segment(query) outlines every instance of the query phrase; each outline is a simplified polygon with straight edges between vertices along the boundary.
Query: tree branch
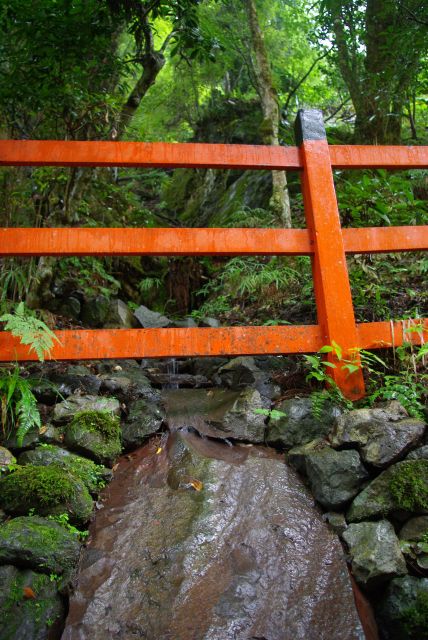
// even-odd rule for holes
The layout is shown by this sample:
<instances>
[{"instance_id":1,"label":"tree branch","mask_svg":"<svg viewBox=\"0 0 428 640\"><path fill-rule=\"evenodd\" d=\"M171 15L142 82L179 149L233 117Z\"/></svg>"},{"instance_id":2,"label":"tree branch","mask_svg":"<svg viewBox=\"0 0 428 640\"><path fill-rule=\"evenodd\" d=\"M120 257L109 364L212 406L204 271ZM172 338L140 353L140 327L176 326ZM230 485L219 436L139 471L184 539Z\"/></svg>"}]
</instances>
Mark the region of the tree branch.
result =
<instances>
[{"instance_id":1,"label":"tree branch","mask_svg":"<svg viewBox=\"0 0 428 640\"><path fill-rule=\"evenodd\" d=\"M294 87L289 93L283 108L284 111L287 112L291 99L296 93L300 87L310 75L318 63L323 59L328 56L332 49L330 48L315 60L312 64L308 70L297 83Z\"/></svg>"}]
</instances>

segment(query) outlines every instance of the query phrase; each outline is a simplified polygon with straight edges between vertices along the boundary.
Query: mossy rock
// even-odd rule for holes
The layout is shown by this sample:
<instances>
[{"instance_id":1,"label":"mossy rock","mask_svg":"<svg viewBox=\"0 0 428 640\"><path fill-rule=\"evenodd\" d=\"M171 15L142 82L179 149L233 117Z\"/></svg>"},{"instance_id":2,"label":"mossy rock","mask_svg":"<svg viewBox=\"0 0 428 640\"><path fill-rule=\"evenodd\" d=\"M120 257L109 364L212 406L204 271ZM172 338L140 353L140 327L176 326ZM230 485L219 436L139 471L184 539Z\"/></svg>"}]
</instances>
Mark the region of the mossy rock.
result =
<instances>
[{"instance_id":1,"label":"mossy rock","mask_svg":"<svg viewBox=\"0 0 428 640\"><path fill-rule=\"evenodd\" d=\"M0 479L0 506L7 512L14 515L27 515L32 509L37 514L42 516L66 513L70 516L70 521L81 524L89 520L93 506L93 502L85 485L80 479L56 465L45 466L25 465L8 475Z\"/></svg>"},{"instance_id":2,"label":"mossy rock","mask_svg":"<svg viewBox=\"0 0 428 640\"><path fill-rule=\"evenodd\" d=\"M428 460L407 460L391 466L376 478L356 497L351 505L347 515L348 521L357 521L384 516L395 512L414 513L419 514L428 512Z\"/></svg>"},{"instance_id":3,"label":"mossy rock","mask_svg":"<svg viewBox=\"0 0 428 640\"><path fill-rule=\"evenodd\" d=\"M65 607L62 599L57 590L56 582L46 575L37 573L27 569L23 570L11 565L0 566L0 639L5 640L42 640L59 637L65 613Z\"/></svg>"},{"instance_id":4,"label":"mossy rock","mask_svg":"<svg viewBox=\"0 0 428 640\"><path fill-rule=\"evenodd\" d=\"M407 576L400 578L395 578L390 582L384 595L376 608L376 616L380 627L388 640L428 640L428 578L420 578L412 576Z\"/></svg>"},{"instance_id":5,"label":"mossy rock","mask_svg":"<svg viewBox=\"0 0 428 640\"><path fill-rule=\"evenodd\" d=\"M119 419L109 413L100 411L84 411L75 415L72 421L65 431L65 443L72 449L89 457L99 463L103 464L112 465L121 452L121 433Z\"/></svg>"},{"instance_id":6,"label":"mossy rock","mask_svg":"<svg viewBox=\"0 0 428 640\"><path fill-rule=\"evenodd\" d=\"M72 453L60 447L52 445L42 445L33 450L27 451L21 454L18 459L20 465L32 464L38 466L46 466L54 464L60 467L78 477L86 486L91 493L97 493L111 478L112 472L102 465L98 465L91 460Z\"/></svg>"},{"instance_id":7,"label":"mossy rock","mask_svg":"<svg viewBox=\"0 0 428 640\"><path fill-rule=\"evenodd\" d=\"M8 469L9 466L16 463L16 459L10 451L4 447L0 446L0 474Z\"/></svg>"},{"instance_id":8,"label":"mossy rock","mask_svg":"<svg viewBox=\"0 0 428 640\"><path fill-rule=\"evenodd\" d=\"M78 562L80 547L76 534L70 533L67 529L56 522L38 516L24 517L15 518L5 523L0 530L0 565L10 564L48 574L56 574L60 579L60 588L64 588L69 582Z\"/></svg>"}]
</instances>

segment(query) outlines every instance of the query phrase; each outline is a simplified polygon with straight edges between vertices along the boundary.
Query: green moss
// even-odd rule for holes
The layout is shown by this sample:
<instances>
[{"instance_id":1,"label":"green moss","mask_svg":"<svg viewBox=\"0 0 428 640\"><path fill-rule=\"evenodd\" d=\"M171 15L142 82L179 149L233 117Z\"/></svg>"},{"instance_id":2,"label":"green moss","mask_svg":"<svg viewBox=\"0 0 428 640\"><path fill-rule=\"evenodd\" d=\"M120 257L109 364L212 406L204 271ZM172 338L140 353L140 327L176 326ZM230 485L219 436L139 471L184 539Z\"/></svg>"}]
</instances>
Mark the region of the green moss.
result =
<instances>
[{"instance_id":1,"label":"green moss","mask_svg":"<svg viewBox=\"0 0 428 640\"><path fill-rule=\"evenodd\" d=\"M399 467L391 480L389 488L395 500L398 507L408 511L417 511L428 509L428 461L424 460L411 461L403 462Z\"/></svg>"},{"instance_id":2,"label":"green moss","mask_svg":"<svg viewBox=\"0 0 428 640\"><path fill-rule=\"evenodd\" d=\"M417 640L424 640L428 639L428 592L421 591L417 595L414 605L404 610L402 614L402 621L403 627L406 633L406 638Z\"/></svg>"},{"instance_id":3,"label":"green moss","mask_svg":"<svg viewBox=\"0 0 428 640\"><path fill-rule=\"evenodd\" d=\"M120 426L119 419L107 412L97 411L82 411L75 415L70 425L71 427L76 425L88 431L96 432L107 438L120 438Z\"/></svg>"}]
</instances>

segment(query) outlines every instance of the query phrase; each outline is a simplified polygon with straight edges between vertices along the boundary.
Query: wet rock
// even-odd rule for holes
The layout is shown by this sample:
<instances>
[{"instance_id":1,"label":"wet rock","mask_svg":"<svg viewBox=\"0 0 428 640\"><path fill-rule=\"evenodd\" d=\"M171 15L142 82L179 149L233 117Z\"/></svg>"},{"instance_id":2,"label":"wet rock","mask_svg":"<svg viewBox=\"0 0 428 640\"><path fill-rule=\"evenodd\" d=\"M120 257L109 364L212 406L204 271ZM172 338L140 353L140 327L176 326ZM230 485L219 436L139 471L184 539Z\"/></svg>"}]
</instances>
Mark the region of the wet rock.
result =
<instances>
[{"instance_id":1,"label":"wet rock","mask_svg":"<svg viewBox=\"0 0 428 640\"><path fill-rule=\"evenodd\" d=\"M174 319L172 322L172 326L176 327L177 328L195 328L198 326L194 319L191 317L184 317L186 318L178 319Z\"/></svg>"},{"instance_id":2,"label":"wet rock","mask_svg":"<svg viewBox=\"0 0 428 640\"><path fill-rule=\"evenodd\" d=\"M406 522L399 532L399 538L403 540L416 541L421 540L424 535L428 534L428 515L411 518L411 519Z\"/></svg>"},{"instance_id":3,"label":"wet rock","mask_svg":"<svg viewBox=\"0 0 428 640\"><path fill-rule=\"evenodd\" d=\"M92 328L99 328L104 327L109 310L110 302L107 297L100 295L93 298L88 298L83 302L81 312L81 319L84 324Z\"/></svg>"},{"instance_id":4,"label":"wet rock","mask_svg":"<svg viewBox=\"0 0 428 640\"><path fill-rule=\"evenodd\" d=\"M135 328L139 326L139 324L131 310L126 303L119 299L113 299L109 303L104 322L104 327L109 328Z\"/></svg>"},{"instance_id":5,"label":"wet rock","mask_svg":"<svg viewBox=\"0 0 428 640\"><path fill-rule=\"evenodd\" d=\"M386 520L375 522L363 522L349 525L342 536L349 548L353 575L360 584L369 587L375 586L393 577L407 573L406 563L400 549L399 542L395 534L392 524Z\"/></svg>"},{"instance_id":6,"label":"wet rock","mask_svg":"<svg viewBox=\"0 0 428 640\"><path fill-rule=\"evenodd\" d=\"M294 398L282 402L276 409L286 414L276 420L269 420L266 442L275 446L279 446L289 449L309 442L313 440L327 435L331 429L335 419L342 414L340 408L328 402L324 403L321 413L318 417L314 415L313 406L311 398Z\"/></svg>"},{"instance_id":7,"label":"wet rock","mask_svg":"<svg viewBox=\"0 0 428 640\"><path fill-rule=\"evenodd\" d=\"M68 621L62 640L144 637L151 638L244 640L267 637L271 640L300 640L312 638L335 640L363 639L364 635L355 607L349 578L339 542L322 520L310 496L296 475L275 454L257 447L233 447L189 434L174 434L158 456L152 443L137 452L131 460L121 462L112 483L107 490L105 504L92 528L91 540L82 560L77 590L71 600Z\"/></svg>"},{"instance_id":8,"label":"wet rock","mask_svg":"<svg viewBox=\"0 0 428 640\"><path fill-rule=\"evenodd\" d=\"M385 467L403 456L411 447L415 446L422 437L426 427L425 423L414 418L409 418L404 408L396 401L391 401L384 408L358 409L344 414L338 418L330 436L330 440L333 446L357 446L364 462L380 468Z\"/></svg>"},{"instance_id":9,"label":"wet rock","mask_svg":"<svg viewBox=\"0 0 428 640\"><path fill-rule=\"evenodd\" d=\"M158 432L161 427L166 414L159 405L149 402L141 398L132 402L129 406L129 413L125 422L122 426L122 443L125 450L129 450L142 445L147 439L147 437Z\"/></svg>"},{"instance_id":10,"label":"wet rock","mask_svg":"<svg viewBox=\"0 0 428 640\"><path fill-rule=\"evenodd\" d=\"M16 463L16 459L14 455L7 448L0 446L0 473L3 471L7 470L8 467L12 464Z\"/></svg>"},{"instance_id":11,"label":"wet rock","mask_svg":"<svg viewBox=\"0 0 428 640\"><path fill-rule=\"evenodd\" d=\"M230 438L252 442L263 442L265 430L265 416L255 411L266 408L266 404L256 389L245 389L241 391L234 391L216 388L207 390L201 389L183 389L176 391L165 391L164 395L168 414L168 423L171 429L175 429L192 427L205 435L218 438Z\"/></svg>"},{"instance_id":12,"label":"wet rock","mask_svg":"<svg viewBox=\"0 0 428 640\"><path fill-rule=\"evenodd\" d=\"M122 450L120 424L118 418L105 411L97 411L91 410L77 413L65 430L65 444L73 450L89 457L99 463L111 466L119 456Z\"/></svg>"},{"instance_id":13,"label":"wet rock","mask_svg":"<svg viewBox=\"0 0 428 640\"><path fill-rule=\"evenodd\" d=\"M419 459L428 460L428 445L423 445L423 446L416 449L412 451L407 455L406 460L415 460Z\"/></svg>"},{"instance_id":14,"label":"wet rock","mask_svg":"<svg viewBox=\"0 0 428 640\"><path fill-rule=\"evenodd\" d=\"M92 512L93 502L85 485L80 479L56 465L51 465L47 467L32 465L25 465L8 475L0 479L0 506L7 512L14 515L27 515L32 509L37 514L42 516L49 515L57 515L65 513L69 515L70 521L80 524L86 523Z\"/></svg>"},{"instance_id":15,"label":"wet rock","mask_svg":"<svg viewBox=\"0 0 428 640\"><path fill-rule=\"evenodd\" d=\"M63 432L62 428L53 426L52 424L47 424L42 429L40 433L40 442L44 444L49 444L62 445L64 438Z\"/></svg>"},{"instance_id":16,"label":"wet rock","mask_svg":"<svg viewBox=\"0 0 428 640\"><path fill-rule=\"evenodd\" d=\"M13 564L22 568L31 569L40 573L61 575L60 587L64 588L69 582L76 568L80 551L80 545L76 535L71 533L58 523L37 516L25 517L14 518L5 523L0 529L0 565Z\"/></svg>"},{"instance_id":17,"label":"wet rock","mask_svg":"<svg viewBox=\"0 0 428 640\"><path fill-rule=\"evenodd\" d=\"M57 638L60 632L65 611L65 607L61 598L57 591L55 581L51 581L49 576L31 571L19 569L11 565L0 566L0 637L6 640L45 640L49 638ZM30 594L34 592L34 597Z\"/></svg>"},{"instance_id":18,"label":"wet rock","mask_svg":"<svg viewBox=\"0 0 428 640\"><path fill-rule=\"evenodd\" d=\"M164 373L156 371L150 371L149 369L148 375L151 382L159 387L164 387L177 388L181 387L186 388L198 388L210 386L210 382L206 377L199 375L194 375L183 373Z\"/></svg>"},{"instance_id":19,"label":"wet rock","mask_svg":"<svg viewBox=\"0 0 428 640\"><path fill-rule=\"evenodd\" d=\"M325 439L319 438L310 442L291 449L286 455L287 461L298 471L303 474L306 474L306 460L307 456L315 452L329 447L328 443Z\"/></svg>"},{"instance_id":20,"label":"wet rock","mask_svg":"<svg viewBox=\"0 0 428 640\"><path fill-rule=\"evenodd\" d=\"M79 319L81 311L81 303L78 298L73 296L69 296L68 298L63 298L58 300L54 300L50 307L54 312L66 317L77 321Z\"/></svg>"},{"instance_id":21,"label":"wet rock","mask_svg":"<svg viewBox=\"0 0 428 640\"><path fill-rule=\"evenodd\" d=\"M136 318L141 326L145 328L163 328L171 326L171 320L167 317L157 312L152 311L143 305L142 305L136 309L134 313L135 318Z\"/></svg>"},{"instance_id":22,"label":"wet rock","mask_svg":"<svg viewBox=\"0 0 428 640\"><path fill-rule=\"evenodd\" d=\"M428 626L428 578L419 578L411 576L406 576L392 579L376 610L377 619L386 640L426 640L428 636L427 632Z\"/></svg>"},{"instance_id":23,"label":"wet rock","mask_svg":"<svg viewBox=\"0 0 428 640\"><path fill-rule=\"evenodd\" d=\"M101 382L99 378L91 373L85 366L80 365L72 366L74 365L68 367L66 372L62 373L54 372L49 375L50 381L54 384L59 395L65 397L69 396L77 391L80 392L91 395L97 395L101 386Z\"/></svg>"},{"instance_id":24,"label":"wet rock","mask_svg":"<svg viewBox=\"0 0 428 640\"><path fill-rule=\"evenodd\" d=\"M149 380L142 368L135 363L131 367L127 364L122 365L117 365L108 373L104 373L100 375L101 383L101 391L119 397L123 402L127 403L136 398L141 397L157 403L160 399L159 391L152 388Z\"/></svg>"},{"instance_id":25,"label":"wet rock","mask_svg":"<svg viewBox=\"0 0 428 640\"><path fill-rule=\"evenodd\" d=\"M83 482L91 493L96 493L100 487L110 480L112 474L110 470L106 468L96 464L91 460L71 453L67 450L53 445L40 446L33 450L27 451L20 455L18 461L20 465L30 464L38 466L46 466L54 464L62 468L76 476Z\"/></svg>"},{"instance_id":26,"label":"wet rock","mask_svg":"<svg viewBox=\"0 0 428 640\"><path fill-rule=\"evenodd\" d=\"M242 356L233 359L219 368L214 380L217 385L227 387L234 390L244 389L251 386L258 390L261 395L267 398L279 398L280 390L278 386L272 384L267 374L256 366L254 358L246 356Z\"/></svg>"},{"instance_id":27,"label":"wet rock","mask_svg":"<svg viewBox=\"0 0 428 640\"><path fill-rule=\"evenodd\" d=\"M71 389L69 393L66 393L63 388L62 392L57 385L50 380L46 379L41 379L36 385L32 387L32 391L36 398L38 402L45 404L50 406L54 404L60 399L62 400L65 396L70 395Z\"/></svg>"},{"instance_id":28,"label":"wet rock","mask_svg":"<svg viewBox=\"0 0 428 640\"><path fill-rule=\"evenodd\" d=\"M53 414L53 421L59 424L63 424L71 421L75 414L84 411L95 411L106 412L115 415L120 415L120 405L118 400L114 398L100 397L89 395L73 395L55 406Z\"/></svg>"},{"instance_id":29,"label":"wet rock","mask_svg":"<svg viewBox=\"0 0 428 640\"><path fill-rule=\"evenodd\" d=\"M384 471L367 486L353 501L348 511L347 516L348 521L356 521L385 516L390 514L397 515L401 513L423 513L428 511L428 462L424 460L411 460L396 463Z\"/></svg>"},{"instance_id":30,"label":"wet rock","mask_svg":"<svg viewBox=\"0 0 428 640\"><path fill-rule=\"evenodd\" d=\"M1 441L3 446L16 452L24 450L36 445L39 441L39 436L40 436L38 427L34 427L25 433L22 442L18 443L17 435L16 434L16 430L11 433Z\"/></svg>"},{"instance_id":31,"label":"wet rock","mask_svg":"<svg viewBox=\"0 0 428 640\"><path fill-rule=\"evenodd\" d=\"M217 373L217 370L228 362L227 358L215 357L203 357L199 358L194 358L192 362L195 375L201 375L207 378L212 381Z\"/></svg>"},{"instance_id":32,"label":"wet rock","mask_svg":"<svg viewBox=\"0 0 428 640\"><path fill-rule=\"evenodd\" d=\"M302 456L297 461L297 465L301 471L307 475L312 492L316 500L326 509L333 509L341 508L357 494L363 482L368 478L368 474L361 462L358 452L349 450L343 451L337 451L329 447L311 448L307 445L306 449L302 447L298 448L297 455ZM295 460L296 450L289 451L289 459L292 464Z\"/></svg>"},{"instance_id":33,"label":"wet rock","mask_svg":"<svg viewBox=\"0 0 428 640\"><path fill-rule=\"evenodd\" d=\"M328 523L331 528L337 535L342 536L343 532L346 530L347 526L346 520L344 514L339 512L327 512L322 515L324 521Z\"/></svg>"}]
</instances>

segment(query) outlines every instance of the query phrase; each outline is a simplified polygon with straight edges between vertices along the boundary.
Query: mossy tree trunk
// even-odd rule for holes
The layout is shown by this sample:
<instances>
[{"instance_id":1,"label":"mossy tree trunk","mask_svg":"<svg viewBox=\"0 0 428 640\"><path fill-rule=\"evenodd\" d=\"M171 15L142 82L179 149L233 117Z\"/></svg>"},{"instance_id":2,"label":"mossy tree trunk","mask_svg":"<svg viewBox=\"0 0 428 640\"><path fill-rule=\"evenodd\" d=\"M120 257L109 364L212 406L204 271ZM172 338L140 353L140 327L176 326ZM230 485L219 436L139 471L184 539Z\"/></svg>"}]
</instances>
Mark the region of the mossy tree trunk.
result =
<instances>
[{"instance_id":1,"label":"mossy tree trunk","mask_svg":"<svg viewBox=\"0 0 428 640\"><path fill-rule=\"evenodd\" d=\"M264 118L262 131L265 144L279 145L279 110L277 94L274 86L267 52L258 18L255 0L244 0L245 8L247 13L255 62L257 88L260 98ZM270 202L270 207L275 216L284 227L291 227L291 213L289 195L287 185L287 179L285 171L272 171L272 196Z\"/></svg>"}]
</instances>

